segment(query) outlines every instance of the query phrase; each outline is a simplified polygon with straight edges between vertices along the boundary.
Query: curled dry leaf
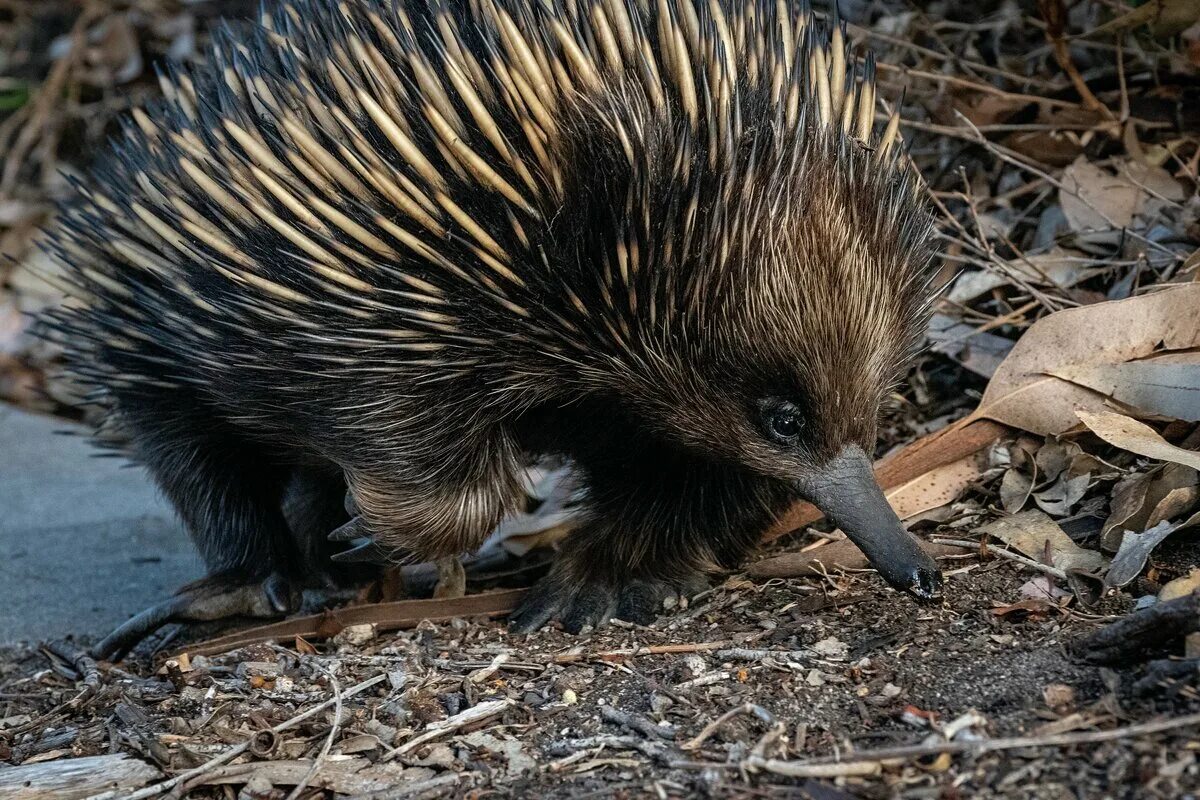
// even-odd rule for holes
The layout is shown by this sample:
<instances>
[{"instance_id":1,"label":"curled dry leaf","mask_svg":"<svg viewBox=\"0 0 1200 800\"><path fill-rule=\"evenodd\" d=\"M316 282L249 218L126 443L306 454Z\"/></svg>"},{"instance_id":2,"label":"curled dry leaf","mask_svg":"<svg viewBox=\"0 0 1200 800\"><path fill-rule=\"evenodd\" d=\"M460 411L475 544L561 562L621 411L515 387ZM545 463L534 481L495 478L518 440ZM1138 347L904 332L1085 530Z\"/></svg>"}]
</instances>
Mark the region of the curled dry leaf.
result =
<instances>
[{"instance_id":1,"label":"curled dry leaf","mask_svg":"<svg viewBox=\"0 0 1200 800\"><path fill-rule=\"evenodd\" d=\"M981 528L981 532L1000 540L1033 559L1065 571L1096 573L1104 569L1108 563L1108 559L1098 552L1081 547L1071 540L1058 524L1042 511L1032 510L999 519Z\"/></svg>"},{"instance_id":2,"label":"curled dry leaf","mask_svg":"<svg viewBox=\"0 0 1200 800\"><path fill-rule=\"evenodd\" d=\"M1195 470L1180 464L1161 464L1146 472L1136 473L1121 480L1113 487L1109 517L1102 528L1101 547L1109 551L1117 550L1124 530L1147 530L1161 522L1188 512L1200 498L1200 474Z\"/></svg>"},{"instance_id":3,"label":"curled dry leaf","mask_svg":"<svg viewBox=\"0 0 1200 800\"><path fill-rule=\"evenodd\" d=\"M1151 427L1124 415L1102 410L1093 412L1078 408L1077 414L1087 427L1103 440L1115 446L1147 457L1179 464L1200 470L1200 452L1189 450L1170 444Z\"/></svg>"},{"instance_id":4,"label":"curled dry leaf","mask_svg":"<svg viewBox=\"0 0 1200 800\"><path fill-rule=\"evenodd\" d=\"M1041 286L1051 286L1061 289L1069 288L1089 275L1097 261L1078 252L1056 247L1048 252L1028 255L1005 262L1004 266L992 269L964 272L956 280L946 298L953 303L965 304L988 292L1019 280Z\"/></svg>"},{"instance_id":5,"label":"curled dry leaf","mask_svg":"<svg viewBox=\"0 0 1200 800\"><path fill-rule=\"evenodd\" d=\"M1122 537L1119 548L1105 577L1104 582L1106 588L1118 588L1126 585L1135 579L1141 572L1153 549L1175 530L1176 526L1164 521L1140 533L1125 531Z\"/></svg>"},{"instance_id":6,"label":"curled dry leaf","mask_svg":"<svg viewBox=\"0 0 1200 800\"><path fill-rule=\"evenodd\" d=\"M1077 426L1076 409L1102 411L1109 399L1102 393L1055 376L1059 371L1080 365L1119 364L1145 358L1153 354L1200 348L1200 283L1175 286L1149 295L1059 311L1040 320L1025 333L993 376L974 416L986 418L1041 434L1060 434Z\"/></svg>"}]
</instances>

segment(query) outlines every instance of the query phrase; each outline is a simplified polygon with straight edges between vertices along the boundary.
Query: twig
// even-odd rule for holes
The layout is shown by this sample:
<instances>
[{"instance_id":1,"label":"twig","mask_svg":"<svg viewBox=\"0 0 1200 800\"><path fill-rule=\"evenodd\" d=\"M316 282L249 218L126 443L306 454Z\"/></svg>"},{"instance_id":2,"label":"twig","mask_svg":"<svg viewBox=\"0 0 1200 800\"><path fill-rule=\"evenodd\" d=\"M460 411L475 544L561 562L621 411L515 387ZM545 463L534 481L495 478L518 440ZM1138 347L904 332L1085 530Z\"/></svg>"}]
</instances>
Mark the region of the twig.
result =
<instances>
[{"instance_id":1,"label":"twig","mask_svg":"<svg viewBox=\"0 0 1200 800\"><path fill-rule=\"evenodd\" d=\"M340 686L333 673L314 661L314 665L328 676L334 696L335 705L334 710L334 719L329 733L321 750L316 757L306 774L287 796L286 800L296 800L318 773L329 753L340 729L340 722L342 715L342 702Z\"/></svg>"},{"instance_id":2,"label":"twig","mask_svg":"<svg viewBox=\"0 0 1200 800\"><path fill-rule=\"evenodd\" d=\"M600 706L601 717L606 721L626 728L633 731L640 733L648 738L658 738L673 740L675 736L675 730L673 726L667 726L657 725L645 718L635 714L621 711L610 706Z\"/></svg>"},{"instance_id":3,"label":"twig","mask_svg":"<svg viewBox=\"0 0 1200 800\"><path fill-rule=\"evenodd\" d=\"M1045 37L1050 44L1056 60L1071 81L1086 108L1101 112L1110 119L1114 118L1112 112L1093 94L1071 58L1068 44L1064 35L1067 13L1063 0L1039 0L1039 7L1046 24Z\"/></svg>"},{"instance_id":4,"label":"twig","mask_svg":"<svg viewBox=\"0 0 1200 800\"><path fill-rule=\"evenodd\" d=\"M716 652L716 657L724 661L761 661L772 659L795 662L812 660L813 655L812 651L733 648Z\"/></svg>"},{"instance_id":5,"label":"twig","mask_svg":"<svg viewBox=\"0 0 1200 800\"><path fill-rule=\"evenodd\" d=\"M50 652L68 662L79 675L81 680L87 688L94 692L100 688L100 679L96 661L89 656L86 651L71 646L64 642L48 642L43 646Z\"/></svg>"},{"instance_id":6,"label":"twig","mask_svg":"<svg viewBox=\"0 0 1200 800\"><path fill-rule=\"evenodd\" d=\"M981 550L986 553L1000 556L1014 561L1062 580L1066 579L1067 575L1064 570L1044 564L1009 550L989 547L983 541L974 541L938 538L933 538L930 540L936 543L976 550Z\"/></svg>"},{"instance_id":7,"label":"twig","mask_svg":"<svg viewBox=\"0 0 1200 800\"><path fill-rule=\"evenodd\" d=\"M764 708L752 703L746 703L729 710L703 728L697 736L682 745L681 749L689 751L699 749L718 729L731 719L737 716L748 714L752 714L770 726L775 722L774 716Z\"/></svg>"},{"instance_id":8,"label":"twig","mask_svg":"<svg viewBox=\"0 0 1200 800\"><path fill-rule=\"evenodd\" d=\"M622 660L639 656L648 655L690 653L717 650L728 647L733 643L730 639L722 641L649 646L597 652L566 652L555 655L553 661L558 664L565 664L583 661L605 661Z\"/></svg>"},{"instance_id":9,"label":"twig","mask_svg":"<svg viewBox=\"0 0 1200 800\"><path fill-rule=\"evenodd\" d=\"M1200 629L1200 591L1162 602L1124 617L1109 625L1070 645L1069 649L1076 658L1091 664L1110 665L1145 660L1157 649L1161 649L1172 641Z\"/></svg>"},{"instance_id":10,"label":"twig","mask_svg":"<svg viewBox=\"0 0 1200 800\"><path fill-rule=\"evenodd\" d=\"M174 777L127 795L122 795L114 791L93 795L85 800L116 800L119 796L125 800L142 800L160 795L202 774L235 758L248 750L251 740L247 738L245 742L234 746L200 766L179 774ZM327 709L378 684L387 678L387 674L381 674L353 686L334 697L270 729L276 733L292 728Z\"/></svg>"},{"instance_id":11,"label":"twig","mask_svg":"<svg viewBox=\"0 0 1200 800\"><path fill-rule=\"evenodd\" d=\"M1067 747L1085 744L1094 744L1200 725L1200 712L1182 716L1099 731L962 741L951 741L859 751L832 757L793 762L776 761L775 766L790 765L788 775L803 776L801 770L825 767L865 764L878 768L884 762L906 760L944 753L980 755L987 753L1026 748L1049 747ZM739 769L749 765L743 761L728 764L701 762L672 762L674 768ZM810 772L808 776L817 777L818 773ZM829 774L856 774L835 772Z\"/></svg>"},{"instance_id":12,"label":"twig","mask_svg":"<svg viewBox=\"0 0 1200 800\"><path fill-rule=\"evenodd\" d=\"M426 742L458 730L468 725L485 720L500 713L514 704L513 700L506 698L484 702L463 711L435 725L430 726L426 731L404 744L389 751L379 761L384 762L409 752Z\"/></svg>"},{"instance_id":13,"label":"twig","mask_svg":"<svg viewBox=\"0 0 1200 800\"><path fill-rule=\"evenodd\" d=\"M436 792L436 796L446 796L445 789L460 783L462 776L454 772L447 772L430 779L413 783L407 783L379 791L350 796L345 800L400 800L404 798L418 798Z\"/></svg>"},{"instance_id":14,"label":"twig","mask_svg":"<svg viewBox=\"0 0 1200 800\"><path fill-rule=\"evenodd\" d=\"M1023 158L1019 158L1010 150L988 140L968 118L960 112L955 111L955 115L975 133L975 142L994 154L997 158L1018 168L1029 172L1045 180L1061 192L1068 194L1077 199L1102 219L1114 230L1119 230L1150 248L1169 256L1175 260L1182 260L1181 256L1162 245L1149 239L1130 228L1117 225L1113 219L1074 189L1069 188L1061 181L1055 178L1045 170Z\"/></svg>"},{"instance_id":15,"label":"twig","mask_svg":"<svg viewBox=\"0 0 1200 800\"><path fill-rule=\"evenodd\" d=\"M668 754L677 751L671 750L662 742L642 739L631 735L618 736L612 735L596 735L596 736L558 741L550 745L548 750L551 755L565 755L568 759L587 750L603 748L634 750L666 763ZM569 764L564 759L548 766L551 771L558 771Z\"/></svg>"},{"instance_id":16,"label":"twig","mask_svg":"<svg viewBox=\"0 0 1200 800\"><path fill-rule=\"evenodd\" d=\"M675 685L674 689L679 690L684 690L698 688L730 679L730 673L726 671L716 671L707 673L696 678L685 681Z\"/></svg>"},{"instance_id":17,"label":"twig","mask_svg":"<svg viewBox=\"0 0 1200 800\"><path fill-rule=\"evenodd\" d=\"M749 770L762 770L789 777L806 778L825 778L876 775L881 769L881 764L873 762L861 762L818 764L805 764L778 759L769 759L755 756L751 756L740 763Z\"/></svg>"}]
</instances>

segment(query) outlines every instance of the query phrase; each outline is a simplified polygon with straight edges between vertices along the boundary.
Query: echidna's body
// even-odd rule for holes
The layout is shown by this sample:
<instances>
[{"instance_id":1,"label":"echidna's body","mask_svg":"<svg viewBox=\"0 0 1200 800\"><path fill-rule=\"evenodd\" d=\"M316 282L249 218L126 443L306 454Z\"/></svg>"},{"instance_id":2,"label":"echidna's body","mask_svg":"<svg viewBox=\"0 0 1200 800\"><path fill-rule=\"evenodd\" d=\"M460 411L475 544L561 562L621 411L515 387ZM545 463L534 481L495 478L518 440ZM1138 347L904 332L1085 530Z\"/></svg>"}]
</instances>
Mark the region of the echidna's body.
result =
<instances>
[{"instance_id":1,"label":"echidna's body","mask_svg":"<svg viewBox=\"0 0 1200 800\"><path fill-rule=\"evenodd\" d=\"M778 511L800 493L812 497L854 535L858 505L879 511L879 489L824 502L830 468L862 480L879 402L914 344L927 304L928 223L890 128L873 133L874 76L858 81L837 34L831 47L807 12L784 3L675 0L427 0L292 0L248 36L220 36L210 66L170 77L167 103L138 116L82 201L67 209L56 245L80 299L58 319L74 373L96 386L96 398L184 516L215 576L254 583L273 573L297 585L328 565L324 539L287 525L279 507L286 487L299 481L326 488L325 524L336 525L342 474L361 515L357 528L386 550L428 556L471 550L518 500L522 465L531 452L572 457L588 489L590 514L520 618L527 628L560 611L569 628L625 612L707 567L736 563ZM882 520L875 561L896 560L899 583L928 568L892 518Z\"/></svg>"}]
</instances>

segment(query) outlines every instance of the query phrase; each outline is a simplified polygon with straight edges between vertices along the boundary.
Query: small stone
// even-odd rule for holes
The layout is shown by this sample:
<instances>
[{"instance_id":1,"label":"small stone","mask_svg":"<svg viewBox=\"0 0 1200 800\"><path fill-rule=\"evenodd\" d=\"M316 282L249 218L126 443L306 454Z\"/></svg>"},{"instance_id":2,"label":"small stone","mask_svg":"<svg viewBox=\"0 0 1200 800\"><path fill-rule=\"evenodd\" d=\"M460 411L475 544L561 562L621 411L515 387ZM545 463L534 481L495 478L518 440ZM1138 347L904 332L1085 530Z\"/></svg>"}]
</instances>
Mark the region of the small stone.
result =
<instances>
[{"instance_id":1,"label":"small stone","mask_svg":"<svg viewBox=\"0 0 1200 800\"><path fill-rule=\"evenodd\" d=\"M690 653L682 657L679 662L677 678L681 681L692 680L703 675L708 671L708 667L704 659L696 653Z\"/></svg>"},{"instance_id":2,"label":"small stone","mask_svg":"<svg viewBox=\"0 0 1200 800\"><path fill-rule=\"evenodd\" d=\"M575 705L578 701L578 695L573 689L567 688L562 692L562 701L567 705Z\"/></svg>"},{"instance_id":3,"label":"small stone","mask_svg":"<svg viewBox=\"0 0 1200 800\"><path fill-rule=\"evenodd\" d=\"M831 659L842 659L846 658L849 652L849 646L845 643L835 637L829 637L817 642L811 646L812 651L820 656Z\"/></svg>"},{"instance_id":4,"label":"small stone","mask_svg":"<svg viewBox=\"0 0 1200 800\"><path fill-rule=\"evenodd\" d=\"M1057 713L1067 713L1075 704L1075 692L1072 686L1059 683L1046 685L1043 690L1043 700L1049 708Z\"/></svg>"},{"instance_id":5,"label":"small stone","mask_svg":"<svg viewBox=\"0 0 1200 800\"><path fill-rule=\"evenodd\" d=\"M336 635L333 639L334 644L339 645L362 646L376 637L376 629L374 625L368 623L366 624L352 625L345 628Z\"/></svg>"},{"instance_id":6,"label":"small stone","mask_svg":"<svg viewBox=\"0 0 1200 800\"><path fill-rule=\"evenodd\" d=\"M893 698L899 696L903 692L901 688L889 682L880 690L880 695L885 698Z\"/></svg>"},{"instance_id":7,"label":"small stone","mask_svg":"<svg viewBox=\"0 0 1200 800\"><path fill-rule=\"evenodd\" d=\"M275 662L257 661L244 661L239 664L236 671L237 676L246 679L257 677L273 680L281 671L279 664Z\"/></svg>"},{"instance_id":8,"label":"small stone","mask_svg":"<svg viewBox=\"0 0 1200 800\"><path fill-rule=\"evenodd\" d=\"M810 669L806 676L805 681L809 686L821 686L825 684L825 680L820 671L814 668L815 669Z\"/></svg>"}]
</instances>

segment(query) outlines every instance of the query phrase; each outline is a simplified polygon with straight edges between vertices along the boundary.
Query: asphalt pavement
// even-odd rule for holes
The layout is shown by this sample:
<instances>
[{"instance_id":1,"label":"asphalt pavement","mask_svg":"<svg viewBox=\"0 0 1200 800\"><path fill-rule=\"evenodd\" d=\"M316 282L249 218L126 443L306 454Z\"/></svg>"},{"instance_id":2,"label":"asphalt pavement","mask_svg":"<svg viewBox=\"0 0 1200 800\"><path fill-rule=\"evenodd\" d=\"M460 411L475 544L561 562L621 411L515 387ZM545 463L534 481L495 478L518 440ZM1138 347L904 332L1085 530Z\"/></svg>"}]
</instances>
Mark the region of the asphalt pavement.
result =
<instances>
[{"instance_id":1,"label":"asphalt pavement","mask_svg":"<svg viewBox=\"0 0 1200 800\"><path fill-rule=\"evenodd\" d=\"M178 519L141 468L113 456L101 457L87 440L83 429L58 420L25 413L0 404L0 644L77 635L99 638L133 614L174 591L178 586L203 574L202 565Z\"/></svg>"}]
</instances>

